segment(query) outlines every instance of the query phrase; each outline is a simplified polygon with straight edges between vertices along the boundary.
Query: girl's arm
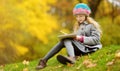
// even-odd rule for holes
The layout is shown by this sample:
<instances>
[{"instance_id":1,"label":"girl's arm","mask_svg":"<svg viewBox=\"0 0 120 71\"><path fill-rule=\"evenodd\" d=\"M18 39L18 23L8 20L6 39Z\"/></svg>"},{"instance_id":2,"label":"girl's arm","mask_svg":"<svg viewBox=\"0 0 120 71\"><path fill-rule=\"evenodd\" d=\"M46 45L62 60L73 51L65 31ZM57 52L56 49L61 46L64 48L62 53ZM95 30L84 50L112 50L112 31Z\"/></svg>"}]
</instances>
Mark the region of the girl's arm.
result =
<instances>
[{"instance_id":1,"label":"girl's arm","mask_svg":"<svg viewBox=\"0 0 120 71\"><path fill-rule=\"evenodd\" d=\"M88 36L84 36L83 42L84 41L83 43L89 45L94 45L99 44L100 40L100 32L95 28L93 24L91 24L91 30L90 28L91 35L87 37Z\"/></svg>"}]
</instances>

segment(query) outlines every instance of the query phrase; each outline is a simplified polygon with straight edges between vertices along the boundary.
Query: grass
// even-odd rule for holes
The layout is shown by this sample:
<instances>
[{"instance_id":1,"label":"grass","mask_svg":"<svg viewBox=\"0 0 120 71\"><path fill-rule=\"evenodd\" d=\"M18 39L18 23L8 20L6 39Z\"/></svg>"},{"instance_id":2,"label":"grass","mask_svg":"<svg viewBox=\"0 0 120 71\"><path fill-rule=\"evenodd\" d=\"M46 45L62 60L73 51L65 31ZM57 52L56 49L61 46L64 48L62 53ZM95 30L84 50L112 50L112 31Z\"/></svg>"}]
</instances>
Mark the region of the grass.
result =
<instances>
[{"instance_id":1,"label":"grass","mask_svg":"<svg viewBox=\"0 0 120 71\"><path fill-rule=\"evenodd\" d=\"M55 56L49 60L47 64L48 66L45 68L39 71L120 71L120 59L116 59L115 56L116 51L120 50L120 46L110 45L112 46L103 47L103 48L99 50L94 53L80 57L79 60L77 60L76 64L73 66L66 65L68 66L66 66L61 64L56 60L56 56ZM3 66L5 67L1 66L0 69L0 71L36 71L35 68L35 67L37 64L39 60L35 60L33 61L29 61L31 62L27 65L24 65L22 62L18 63L10 64ZM88 67L90 68L85 67L88 66L82 63L86 60L90 60L91 62L96 64L96 66L94 67ZM115 60L114 64L109 65L111 66L106 65L107 63L112 61L113 59Z\"/></svg>"}]
</instances>

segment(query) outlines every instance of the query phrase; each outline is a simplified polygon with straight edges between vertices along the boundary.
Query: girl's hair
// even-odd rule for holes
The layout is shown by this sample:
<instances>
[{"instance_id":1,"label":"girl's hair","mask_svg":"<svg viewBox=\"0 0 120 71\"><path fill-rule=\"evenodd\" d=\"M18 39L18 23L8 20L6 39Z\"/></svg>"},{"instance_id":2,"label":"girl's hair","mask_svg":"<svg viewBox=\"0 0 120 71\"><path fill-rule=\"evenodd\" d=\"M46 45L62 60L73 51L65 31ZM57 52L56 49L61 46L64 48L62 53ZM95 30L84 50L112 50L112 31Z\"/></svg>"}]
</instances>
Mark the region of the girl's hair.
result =
<instances>
[{"instance_id":1,"label":"girl's hair","mask_svg":"<svg viewBox=\"0 0 120 71\"><path fill-rule=\"evenodd\" d=\"M92 18L90 17L86 17L86 22L89 24L93 24L98 31L100 32L101 35L102 33L102 31L99 24ZM77 22L76 22L73 28L74 32L76 32L79 28L80 24Z\"/></svg>"}]
</instances>

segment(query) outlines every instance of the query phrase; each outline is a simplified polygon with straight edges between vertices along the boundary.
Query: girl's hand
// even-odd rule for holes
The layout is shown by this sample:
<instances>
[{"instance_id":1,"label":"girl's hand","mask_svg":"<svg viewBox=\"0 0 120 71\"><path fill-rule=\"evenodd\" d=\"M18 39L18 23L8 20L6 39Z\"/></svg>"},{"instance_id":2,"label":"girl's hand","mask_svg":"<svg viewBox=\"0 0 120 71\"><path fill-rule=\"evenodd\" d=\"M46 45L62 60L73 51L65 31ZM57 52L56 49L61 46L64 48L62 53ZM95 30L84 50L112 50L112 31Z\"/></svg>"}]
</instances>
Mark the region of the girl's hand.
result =
<instances>
[{"instance_id":1,"label":"girl's hand","mask_svg":"<svg viewBox=\"0 0 120 71\"><path fill-rule=\"evenodd\" d=\"M75 40L79 41L83 43L84 41L84 36L81 36L77 35L75 39Z\"/></svg>"},{"instance_id":2,"label":"girl's hand","mask_svg":"<svg viewBox=\"0 0 120 71\"><path fill-rule=\"evenodd\" d=\"M82 36L77 35L75 38L75 40L80 40Z\"/></svg>"}]
</instances>

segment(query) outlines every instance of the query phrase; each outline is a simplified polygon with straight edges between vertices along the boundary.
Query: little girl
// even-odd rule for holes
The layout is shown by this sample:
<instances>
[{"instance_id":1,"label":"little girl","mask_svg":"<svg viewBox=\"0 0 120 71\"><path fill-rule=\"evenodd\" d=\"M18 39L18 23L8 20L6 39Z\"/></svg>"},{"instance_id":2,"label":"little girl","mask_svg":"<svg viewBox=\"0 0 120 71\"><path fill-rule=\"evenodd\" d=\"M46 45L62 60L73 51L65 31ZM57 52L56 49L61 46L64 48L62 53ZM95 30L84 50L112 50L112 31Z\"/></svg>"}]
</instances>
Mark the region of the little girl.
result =
<instances>
[{"instance_id":1,"label":"little girl","mask_svg":"<svg viewBox=\"0 0 120 71\"><path fill-rule=\"evenodd\" d=\"M38 69L38 70L43 68L46 67L46 64L48 60L56 54L63 48L65 47L67 51L68 55L68 57L65 57L70 60L70 63L74 64L76 60L75 56L78 56L82 54L86 54L89 53L94 52L99 49L103 47L102 46L100 42L100 36L102 32L101 31L99 24L91 18L89 16L91 12L90 8L85 4L83 3L78 3L80 4L76 4L73 10L73 14L76 18L77 22L74 27L74 33L76 34L76 38L70 39L64 39L58 42L45 56L45 57L42 58L39 62L37 67L35 68Z\"/></svg>"}]
</instances>

